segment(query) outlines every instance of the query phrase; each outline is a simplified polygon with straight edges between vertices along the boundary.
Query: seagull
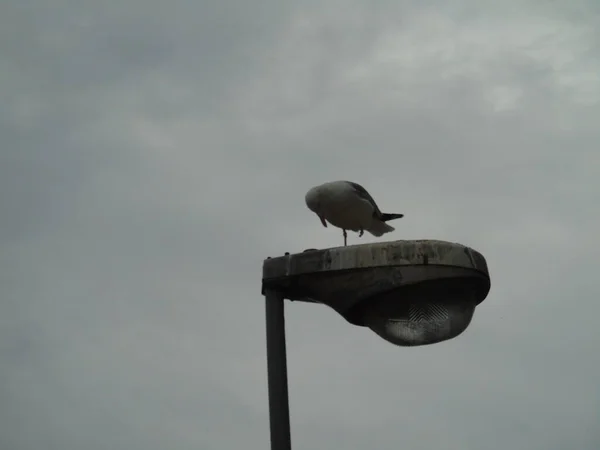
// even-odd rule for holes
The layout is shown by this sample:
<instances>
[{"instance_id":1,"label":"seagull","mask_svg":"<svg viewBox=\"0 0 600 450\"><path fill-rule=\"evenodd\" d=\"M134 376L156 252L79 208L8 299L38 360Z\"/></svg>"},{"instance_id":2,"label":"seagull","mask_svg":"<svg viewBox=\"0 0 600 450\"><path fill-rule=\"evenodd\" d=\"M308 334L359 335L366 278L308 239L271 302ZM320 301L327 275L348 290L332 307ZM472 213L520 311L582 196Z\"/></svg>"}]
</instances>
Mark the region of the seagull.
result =
<instances>
[{"instance_id":1,"label":"seagull","mask_svg":"<svg viewBox=\"0 0 600 450\"><path fill-rule=\"evenodd\" d=\"M327 228L328 223L343 230L344 246L347 246L347 230L358 232L361 238L366 230L376 238L395 229L385 222L395 219L402 218L404 214L390 213L382 213L373 198L364 187L357 183L342 180L325 183L310 189L305 196L306 206L319 217L323 226Z\"/></svg>"}]
</instances>

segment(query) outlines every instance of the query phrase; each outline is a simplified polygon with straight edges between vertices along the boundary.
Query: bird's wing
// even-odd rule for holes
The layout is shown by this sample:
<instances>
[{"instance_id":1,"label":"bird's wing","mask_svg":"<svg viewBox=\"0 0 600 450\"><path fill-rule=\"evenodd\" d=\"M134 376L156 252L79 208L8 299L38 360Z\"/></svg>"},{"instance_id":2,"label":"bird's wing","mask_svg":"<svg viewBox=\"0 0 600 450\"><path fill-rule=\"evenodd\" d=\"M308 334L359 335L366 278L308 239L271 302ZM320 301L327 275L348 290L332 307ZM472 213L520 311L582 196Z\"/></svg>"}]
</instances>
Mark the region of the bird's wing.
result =
<instances>
[{"instance_id":1,"label":"bird's wing","mask_svg":"<svg viewBox=\"0 0 600 450\"><path fill-rule=\"evenodd\" d=\"M374 208L374 214L379 218L382 214L380 210L375 201L365 188L358 184L353 182L347 181L348 184L351 185L355 192L362 198L368 201Z\"/></svg>"}]
</instances>

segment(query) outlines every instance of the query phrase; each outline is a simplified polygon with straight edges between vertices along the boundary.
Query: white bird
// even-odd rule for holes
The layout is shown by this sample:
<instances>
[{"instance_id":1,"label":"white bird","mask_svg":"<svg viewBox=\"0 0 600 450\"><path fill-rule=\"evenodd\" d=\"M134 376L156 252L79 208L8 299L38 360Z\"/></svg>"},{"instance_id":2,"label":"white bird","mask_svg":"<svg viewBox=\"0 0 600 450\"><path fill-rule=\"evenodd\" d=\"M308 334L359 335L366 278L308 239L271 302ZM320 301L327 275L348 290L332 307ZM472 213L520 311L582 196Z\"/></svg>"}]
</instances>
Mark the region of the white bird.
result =
<instances>
[{"instance_id":1,"label":"white bird","mask_svg":"<svg viewBox=\"0 0 600 450\"><path fill-rule=\"evenodd\" d=\"M377 237L395 230L385 222L403 217L403 214L382 213L374 200L365 188L356 183L348 181L332 181L310 188L305 197L305 202L309 209L318 215L324 227L327 227L327 222L343 230L344 246L347 246L347 230L359 232L359 238L367 231Z\"/></svg>"}]
</instances>

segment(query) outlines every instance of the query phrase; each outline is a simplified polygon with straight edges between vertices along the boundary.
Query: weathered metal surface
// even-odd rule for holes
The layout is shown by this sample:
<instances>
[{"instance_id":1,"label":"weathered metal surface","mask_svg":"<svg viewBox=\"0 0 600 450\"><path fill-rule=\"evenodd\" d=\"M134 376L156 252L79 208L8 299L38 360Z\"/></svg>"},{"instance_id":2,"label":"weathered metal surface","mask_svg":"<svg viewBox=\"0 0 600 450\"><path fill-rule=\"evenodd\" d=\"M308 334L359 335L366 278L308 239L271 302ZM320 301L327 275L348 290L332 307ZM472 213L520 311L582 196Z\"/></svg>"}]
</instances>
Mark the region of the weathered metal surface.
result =
<instances>
[{"instance_id":1,"label":"weathered metal surface","mask_svg":"<svg viewBox=\"0 0 600 450\"><path fill-rule=\"evenodd\" d=\"M406 240L378 243L366 244L312 251L268 259L263 263L263 280L268 279L311 273L344 270L351 270L359 268L390 267L413 265L435 265L461 267L488 273L486 262L482 255L469 247L459 244L436 240Z\"/></svg>"},{"instance_id":2,"label":"weathered metal surface","mask_svg":"<svg viewBox=\"0 0 600 450\"><path fill-rule=\"evenodd\" d=\"M412 241L395 241L307 251L301 253L266 259L263 264L263 294L266 287L283 292L284 297L291 300L323 303L333 308L353 324L364 325L361 308L367 300L410 285L444 279L462 279L475 292L476 302L480 302L486 297L490 286L488 269L485 259L479 252L460 244L436 240L416 240Z\"/></svg>"}]
</instances>

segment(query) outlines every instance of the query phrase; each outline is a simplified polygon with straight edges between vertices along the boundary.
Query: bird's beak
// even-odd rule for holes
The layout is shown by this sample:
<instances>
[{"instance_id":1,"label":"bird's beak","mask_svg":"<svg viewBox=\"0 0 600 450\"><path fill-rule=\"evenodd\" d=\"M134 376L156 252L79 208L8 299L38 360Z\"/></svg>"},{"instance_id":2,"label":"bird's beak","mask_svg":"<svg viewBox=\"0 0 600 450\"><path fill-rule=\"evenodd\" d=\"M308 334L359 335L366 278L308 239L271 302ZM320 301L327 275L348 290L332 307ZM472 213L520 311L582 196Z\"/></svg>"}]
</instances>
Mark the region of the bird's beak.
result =
<instances>
[{"instance_id":1,"label":"bird's beak","mask_svg":"<svg viewBox=\"0 0 600 450\"><path fill-rule=\"evenodd\" d=\"M319 215L320 220L324 227L327 227L327 222L325 220L323 216Z\"/></svg>"}]
</instances>

